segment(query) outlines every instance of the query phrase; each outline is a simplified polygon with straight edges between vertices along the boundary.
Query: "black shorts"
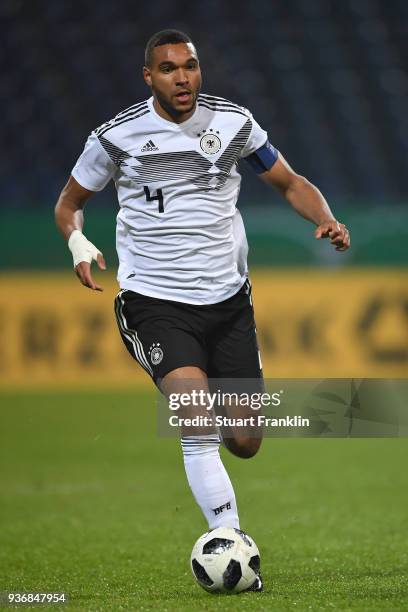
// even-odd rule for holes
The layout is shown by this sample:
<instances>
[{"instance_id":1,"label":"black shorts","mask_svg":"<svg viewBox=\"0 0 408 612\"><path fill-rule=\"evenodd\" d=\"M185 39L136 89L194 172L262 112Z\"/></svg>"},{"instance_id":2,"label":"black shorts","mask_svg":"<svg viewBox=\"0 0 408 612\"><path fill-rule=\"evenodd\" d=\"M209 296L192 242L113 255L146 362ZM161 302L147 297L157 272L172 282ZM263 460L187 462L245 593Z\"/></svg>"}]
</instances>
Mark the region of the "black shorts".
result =
<instances>
[{"instance_id":1,"label":"black shorts","mask_svg":"<svg viewBox=\"0 0 408 612\"><path fill-rule=\"evenodd\" d=\"M121 290L115 300L115 312L122 339L129 352L153 379L156 384L168 373L174 369L186 366L197 366L207 373L208 378L241 379L262 379L262 372L251 295L251 286L248 280L234 296L220 303L208 305L195 305L145 296L129 290Z\"/></svg>"}]
</instances>

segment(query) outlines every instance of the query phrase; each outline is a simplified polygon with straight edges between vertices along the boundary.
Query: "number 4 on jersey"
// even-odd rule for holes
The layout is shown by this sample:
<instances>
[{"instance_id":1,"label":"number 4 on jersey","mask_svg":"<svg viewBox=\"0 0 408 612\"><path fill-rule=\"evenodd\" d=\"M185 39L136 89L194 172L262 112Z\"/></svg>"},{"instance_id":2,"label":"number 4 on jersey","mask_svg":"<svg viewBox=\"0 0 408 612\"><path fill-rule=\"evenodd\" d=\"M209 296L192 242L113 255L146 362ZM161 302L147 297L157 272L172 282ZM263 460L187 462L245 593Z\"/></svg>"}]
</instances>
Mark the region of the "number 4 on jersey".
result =
<instances>
[{"instance_id":1,"label":"number 4 on jersey","mask_svg":"<svg viewBox=\"0 0 408 612\"><path fill-rule=\"evenodd\" d=\"M150 187L144 186L144 191L146 196L146 200L149 202L156 200L158 200L159 207L158 208L158 212L163 214L164 210L164 203L162 189L158 189L156 190L156 194L155 196L151 196L149 188Z\"/></svg>"}]
</instances>

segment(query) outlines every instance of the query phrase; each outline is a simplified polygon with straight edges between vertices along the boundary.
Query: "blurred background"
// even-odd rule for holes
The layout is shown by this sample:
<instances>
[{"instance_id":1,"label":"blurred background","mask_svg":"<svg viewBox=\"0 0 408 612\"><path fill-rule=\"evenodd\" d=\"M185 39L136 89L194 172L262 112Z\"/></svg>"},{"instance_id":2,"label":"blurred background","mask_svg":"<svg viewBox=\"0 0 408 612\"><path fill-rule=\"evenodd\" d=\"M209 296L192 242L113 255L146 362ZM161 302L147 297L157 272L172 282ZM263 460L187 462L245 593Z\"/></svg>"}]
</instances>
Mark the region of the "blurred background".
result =
<instances>
[{"instance_id":1,"label":"blurred background","mask_svg":"<svg viewBox=\"0 0 408 612\"><path fill-rule=\"evenodd\" d=\"M145 43L154 32L171 26L186 31L196 42L204 77L203 92L225 97L248 108L292 166L321 189L339 219L351 229L352 249L340 254L313 237L314 227L297 215L242 164L243 182L239 205L247 226L257 325L265 374L269 378L383 377L408 379L408 168L408 0L159 0L138 2L134 0L0 0L2 155L0 167L0 415L1 505L0 592L69 592L74 610L219 610L220 602L199 594L189 575L188 561L192 543L206 527L186 482L178 440L158 437L154 386L123 348L113 314L113 298L117 294L115 240L116 195L111 184L87 204L85 234L104 252L110 270L94 273L105 292L91 292L80 285L73 272L71 255L54 225L53 207L90 132L115 114L151 95L141 78ZM242 523L260 545L266 588L263 609L316 609L407 610L407 440L296 439L265 440L258 456L245 463L221 451L236 490ZM319 399L306 407L329 420L333 404ZM359 407L352 391L343 403L358 425Z\"/></svg>"},{"instance_id":2,"label":"blurred background","mask_svg":"<svg viewBox=\"0 0 408 612\"><path fill-rule=\"evenodd\" d=\"M85 234L105 253L111 272L97 278L106 286L104 294L95 295L80 286L72 273L71 257L53 224L53 206L90 132L123 109L150 96L141 75L146 40L156 31L171 26L186 31L196 43L204 77L203 92L228 98L250 109L273 143L295 169L321 188L338 218L350 228L353 248L341 255L313 237L313 227L291 211L286 202L270 191L242 164L243 183L239 205L247 225L258 328L266 376L366 376L405 377L408 371L408 300L407 277L408 206L407 167L408 139L408 4L403 0L274 0L185 2L181 0L137 3L129 0L92 2L2 0L0 7L2 86L0 96L4 153L1 166L1 266L3 290L0 305L0 381L1 385L105 384L149 382L125 353L115 327L112 304L116 289L114 274L116 263L114 226L117 204L113 186L109 186L87 205Z\"/></svg>"}]
</instances>

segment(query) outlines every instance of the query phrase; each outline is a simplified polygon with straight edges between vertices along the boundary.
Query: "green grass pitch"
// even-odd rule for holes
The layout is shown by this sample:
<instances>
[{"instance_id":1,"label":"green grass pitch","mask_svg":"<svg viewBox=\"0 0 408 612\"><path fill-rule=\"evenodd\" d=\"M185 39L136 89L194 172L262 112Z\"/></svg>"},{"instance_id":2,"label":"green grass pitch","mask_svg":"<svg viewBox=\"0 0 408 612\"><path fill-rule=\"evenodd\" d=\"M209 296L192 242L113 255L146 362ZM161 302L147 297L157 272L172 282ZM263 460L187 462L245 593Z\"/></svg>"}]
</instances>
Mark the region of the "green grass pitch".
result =
<instances>
[{"instance_id":1,"label":"green grass pitch","mask_svg":"<svg viewBox=\"0 0 408 612\"><path fill-rule=\"evenodd\" d=\"M156 412L154 392L65 392L2 393L1 398L1 497L0 592L67 591L71 604L51 609L95 610L184 610L188 611L287 610L408 610L407 576L408 572L408 439L266 439L259 454L251 460L240 460L223 451L224 460L235 486L243 529L250 533L260 546L265 589L264 593L218 596L208 594L195 585L189 567L189 556L194 541L207 527L187 487L178 440L159 438L156 433Z\"/></svg>"}]
</instances>

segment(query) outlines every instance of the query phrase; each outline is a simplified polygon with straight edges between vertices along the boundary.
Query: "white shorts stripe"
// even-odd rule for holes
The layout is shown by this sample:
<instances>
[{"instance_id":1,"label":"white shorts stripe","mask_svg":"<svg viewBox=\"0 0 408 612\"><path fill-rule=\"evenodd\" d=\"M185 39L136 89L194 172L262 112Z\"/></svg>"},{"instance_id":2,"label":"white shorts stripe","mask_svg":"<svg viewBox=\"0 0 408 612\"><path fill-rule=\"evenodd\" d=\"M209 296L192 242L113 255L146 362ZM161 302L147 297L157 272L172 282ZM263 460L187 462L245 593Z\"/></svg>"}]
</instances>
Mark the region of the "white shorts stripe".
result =
<instances>
[{"instance_id":1,"label":"white shorts stripe","mask_svg":"<svg viewBox=\"0 0 408 612\"><path fill-rule=\"evenodd\" d=\"M133 331L128 328L122 311L122 307L118 302L117 314L117 318L122 334L128 341L132 345L133 349L133 353L135 358L142 367L151 375L153 375L152 369L147 362L144 357L144 353L141 352L140 349L141 344L139 339L133 335Z\"/></svg>"},{"instance_id":2,"label":"white shorts stripe","mask_svg":"<svg viewBox=\"0 0 408 612\"><path fill-rule=\"evenodd\" d=\"M252 288L251 281L247 278L244 284L246 294L248 295L250 304L253 308L252 295Z\"/></svg>"},{"instance_id":3,"label":"white shorts stripe","mask_svg":"<svg viewBox=\"0 0 408 612\"><path fill-rule=\"evenodd\" d=\"M121 306L118 298L115 304L115 312L120 331L123 337L127 342L131 344L133 349L133 355L139 364L150 374L150 373L146 368L144 364L141 360L140 357L137 346L134 340L130 334L126 330L123 323L122 316L120 310Z\"/></svg>"},{"instance_id":4,"label":"white shorts stripe","mask_svg":"<svg viewBox=\"0 0 408 612\"><path fill-rule=\"evenodd\" d=\"M153 371L145 355L142 343L139 338L136 331L129 328L123 312L124 302L122 295L126 290L121 290L117 296L116 307L116 315L119 326L124 337L132 344L135 357L142 367L153 377Z\"/></svg>"},{"instance_id":5,"label":"white shorts stripe","mask_svg":"<svg viewBox=\"0 0 408 612\"><path fill-rule=\"evenodd\" d=\"M122 297L123 290L119 295L119 299L121 304L119 311L124 330L130 337L130 339L135 348L135 354L137 355L139 363L153 376L153 371L146 357L142 343L137 334L136 330L132 330L128 327L126 319L123 312L124 305L124 301Z\"/></svg>"}]
</instances>

